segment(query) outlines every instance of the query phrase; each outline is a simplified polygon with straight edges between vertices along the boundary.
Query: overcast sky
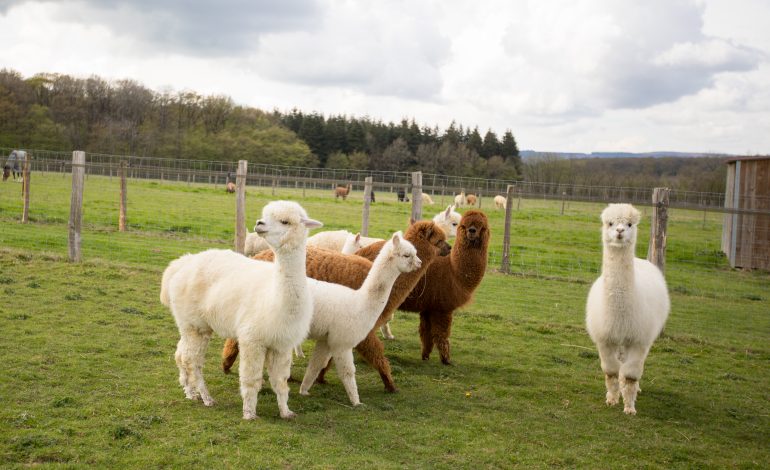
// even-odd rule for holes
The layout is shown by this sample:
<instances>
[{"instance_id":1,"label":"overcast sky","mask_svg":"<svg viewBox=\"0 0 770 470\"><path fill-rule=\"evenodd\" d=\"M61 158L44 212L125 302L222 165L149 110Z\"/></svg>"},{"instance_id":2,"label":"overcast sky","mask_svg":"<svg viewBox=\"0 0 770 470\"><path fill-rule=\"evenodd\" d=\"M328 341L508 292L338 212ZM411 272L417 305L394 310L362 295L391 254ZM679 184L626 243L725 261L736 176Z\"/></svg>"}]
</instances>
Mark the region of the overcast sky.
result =
<instances>
[{"instance_id":1,"label":"overcast sky","mask_svg":"<svg viewBox=\"0 0 770 470\"><path fill-rule=\"evenodd\" d=\"M521 148L545 151L683 151L740 154L770 154L770 0L320 0L54 0L0 0L0 67L15 70L28 77L45 71L85 78L96 75L108 80L133 79L156 91L193 90L205 95L225 94L237 103L265 109L313 111L394 121L413 117L419 124L446 128L451 121L501 135L510 128Z\"/></svg>"}]
</instances>

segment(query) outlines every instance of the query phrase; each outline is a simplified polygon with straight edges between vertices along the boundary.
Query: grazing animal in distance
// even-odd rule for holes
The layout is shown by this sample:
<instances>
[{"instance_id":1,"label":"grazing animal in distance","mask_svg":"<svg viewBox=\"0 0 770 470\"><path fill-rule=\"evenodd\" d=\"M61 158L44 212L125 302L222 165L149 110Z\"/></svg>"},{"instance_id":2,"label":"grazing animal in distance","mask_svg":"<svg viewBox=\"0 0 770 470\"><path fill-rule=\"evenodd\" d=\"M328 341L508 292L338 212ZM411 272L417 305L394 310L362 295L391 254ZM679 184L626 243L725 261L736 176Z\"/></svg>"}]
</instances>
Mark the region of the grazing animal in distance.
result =
<instances>
[{"instance_id":1,"label":"grazing animal in distance","mask_svg":"<svg viewBox=\"0 0 770 470\"><path fill-rule=\"evenodd\" d=\"M227 193L234 193L236 189L236 187L235 183L231 182L227 182L226 184L226 188L225 188Z\"/></svg>"},{"instance_id":2,"label":"grazing animal in distance","mask_svg":"<svg viewBox=\"0 0 770 470\"><path fill-rule=\"evenodd\" d=\"M321 226L320 222L311 219L298 203L287 201L274 201L265 206L255 229L267 240L276 259L275 263L256 261L242 256L234 251L213 249L196 254L185 255L171 262L162 275L160 298L162 304L170 308L180 333L175 358L179 371L179 381L188 399L201 399L207 407L215 403L208 391L202 374L207 346L213 333L226 338L238 338L243 354L239 370L244 419L255 419L257 400L263 381L263 367L266 363L271 386L276 396L281 418L288 419L296 416L288 407L288 386L293 348L306 337L312 317L313 303L305 271L307 229Z\"/></svg>"},{"instance_id":3,"label":"grazing animal in distance","mask_svg":"<svg viewBox=\"0 0 770 470\"><path fill-rule=\"evenodd\" d=\"M337 186L335 189L335 199L338 199L340 196L345 201L350 192L352 188L352 184L350 183L346 186Z\"/></svg>"},{"instance_id":4,"label":"grazing animal in distance","mask_svg":"<svg viewBox=\"0 0 770 470\"><path fill-rule=\"evenodd\" d=\"M621 394L624 404L624 414L636 414L635 404L646 358L653 343L663 329L670 310L670 302L665 279L658 267L648 261L634 257L640 212L629 204L610 204L601 214L603 247L602 272L589 291L586 308L586 326L588 334L597 347L602 369L605 373L606 405L617 405Z\"/></svg>"},{"instance_id":5,"label":"grazing animal in distance","mask_svg":"<svg viewBox=\"0 0 770 470\"><path fill-rule=\"evenodd\" d=\"M422 193L421 196L423 205L432 205L435 203L434 202L431 197L431 196L425 193Z\"/></svg>"},{"instance_id":6,"label":"grazing animal in distance","mask_svg":"<svg viewBox=\"0 0 770 470\"><path fill-rule=\"evenodd\" d=\"M454 203L455 207L462 207L462 206L466 205L466 195L464 191L462 191L462 192L454 197Z\"/></svg>"},{"instance_id":7,"label":"grazing animal in distance","mask_svg":"<svg viewBox=\"0 0 770 470\"><path fill-rule=\"evenodd\" d=\"M428 268L425 274L398 309L405 311L416 312L420 314L419 332L422 345L422 359L427 361L435 345L439 352L443 364L450 364L450 346L449 339L454 311L471 301L473 294L485 275L490 234L489 222L485 214L478 210L469 210L463 215L457 231L457 237L449 256L436 259Z\"/></svg>"},{"instance_id":8,"label":"grazing animal in distance","mask_svg":"<svg viewBox=\"0 0 770 470\"><path fill-rule=\"evenodd\" d=\"M466 197L466 201L467 205L472 207L476 206L477 202L477 198L476 195L472 194L468 194Z\"/></svg>"},{"instance_id":9,"label":"grazing animal in distance","mask_svg":"<svg viewBox=\"0 0 770 470\"><path fill-rule=\"evenodd\" d=\"M408 197L404 188L398 188L397 193L397 195L398 201L403 202L409 202L410 200Z\"/></svg>"},{"instance_id":10,"label":"grazing animal in distance","mask_svg":"<svg viewBox=\"0 0 770 470\"><path fill-rule=\"evenodd\" d=\"M506 209L507 200L505 196L500 195L496 195L494 198L494 202L496 210L497 209Z\"/></svg>"}]
</instances>

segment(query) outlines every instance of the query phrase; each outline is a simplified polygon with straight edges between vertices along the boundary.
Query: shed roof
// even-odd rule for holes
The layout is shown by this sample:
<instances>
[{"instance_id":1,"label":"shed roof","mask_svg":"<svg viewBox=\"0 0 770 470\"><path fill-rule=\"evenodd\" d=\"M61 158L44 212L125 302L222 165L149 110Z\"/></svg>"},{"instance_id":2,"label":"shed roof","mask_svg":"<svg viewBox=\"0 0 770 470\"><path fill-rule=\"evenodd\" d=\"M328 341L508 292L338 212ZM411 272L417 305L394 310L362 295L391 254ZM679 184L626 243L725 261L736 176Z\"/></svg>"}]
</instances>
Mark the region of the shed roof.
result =
<instances>
[{"instance_id":1,"label":"shed roof","mask_svg":"<svg viewBox=\"0 0 770 470\"><path fill-rule=\"evenodd\" d=\"M731 163L739 161L749 161L766 160L770 160L770 156L767 155L763 156L758 155L756 156L737 156L731 157L725 160L725 163Z\"/></svg>"}]
</instances>

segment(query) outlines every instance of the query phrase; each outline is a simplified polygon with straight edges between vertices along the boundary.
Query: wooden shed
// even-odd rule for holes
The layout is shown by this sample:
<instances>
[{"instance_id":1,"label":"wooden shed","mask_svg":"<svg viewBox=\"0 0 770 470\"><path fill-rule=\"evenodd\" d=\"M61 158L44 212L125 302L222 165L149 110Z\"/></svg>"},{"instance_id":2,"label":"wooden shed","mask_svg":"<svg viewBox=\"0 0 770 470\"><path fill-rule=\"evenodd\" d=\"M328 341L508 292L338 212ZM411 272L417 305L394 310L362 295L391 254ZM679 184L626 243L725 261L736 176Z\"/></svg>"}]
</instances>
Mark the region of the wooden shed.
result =
<instances>
[{"instance_id":1,"label":"wooden shed","mask_svg":"<svg viewBox=\"0 0 770 470\"><path fill-rule=\"evenodd\" d=\"M737 157L728 159L725 204L725 209L735 209L737 212L727 212L724 217L721 249L727 256L731 266L752 269L770 270L770 156L755 157Z\"/></svg>"}]
</instances>

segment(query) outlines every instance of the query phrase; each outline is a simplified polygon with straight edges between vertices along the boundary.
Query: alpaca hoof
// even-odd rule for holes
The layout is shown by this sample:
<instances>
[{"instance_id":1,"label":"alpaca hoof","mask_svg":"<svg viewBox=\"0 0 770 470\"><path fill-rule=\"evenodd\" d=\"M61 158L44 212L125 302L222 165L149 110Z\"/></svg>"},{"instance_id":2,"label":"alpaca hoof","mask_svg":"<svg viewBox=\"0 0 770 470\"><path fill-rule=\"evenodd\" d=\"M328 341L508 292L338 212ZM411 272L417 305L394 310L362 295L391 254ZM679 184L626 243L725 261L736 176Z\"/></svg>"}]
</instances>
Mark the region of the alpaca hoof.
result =
<instances>
[{"instance_id":1,"label":"alpaca hoof","mask_svg":"<svg viewBox=\"0 0 770 470\"><path fill-rule=\"evenodd\" d=\"M285 420L294 420L292 419L296 418L296 414L293 412L289 410L289 411L285 413L281 413L281 418Z\"/></svg>"},{"instance_id":2,"label":"alpaca hoof","mask_svg":"<svg viewBox=\"0 0 770 470\"><path fill-rule=\"evenodd\" d=\"M636 408L626 407L624 409L624 413L628 415L636 415L637 413L635 409Z\"/></svg>"},{"instance_id":3,"label":"alpaca hoof","mask_svg":"<svg viewBox=\"0 0 770 470\"><path fill-rule=\"evenodd\" d=\"M244 412L243 415L243 419L246 420L255 420L258 418L256 414L256 412Z\"/></svg>"},{"instance_id":4,"label":"alpaca hoof","mask_svg":"<svg viewBox=\"0 0 770 470\"><path fill-rule=\"evenodd\" d=\"M423 361L427 361L429 359L430 355L428 354L422 354L422 359Z\"/></svg>"},{"instance_id":5,"label":"alpaca hoof","mask_svg":"<svg viewBox=\"0 0 770 470\"><path fill-rule=\"evenodd\" d=\"M388 335L384 336L384 339L390 340L394 340L395 338L395 336L393 335Z\"/></svg>"},{"instance_id":6,"label":"alpaca hoof","mask_svg":"<svg viewBox=\"0 0 770 470\"><path fill-rule=\"evenodd\" d=\"M287 382L297 383L301 382L295 378L291 376L288 377Z\"/></svg>"},{"instance_id":7,"label":"alpaca hoof","mask_svg":"<svg viewBox=\"0 0 770 470\"><path fill-rule=\"evenodd\" d=\"M360 402L352 403L353 408L354 407L363 407L364 405L363 403L359 401Z\"/></svg>"},{"instance_id":8,"label":"alpaca hoof","mask_svg":"<svg viewBox=\"0 0 770 470\"><path fill-rule=\"evenodd\" d=\"M231 367L224 364L222 364L222 369L225 374L230 374L231 370Z\"/></svg>"},{"instance_id":9,"label":"alpaca hoof","mask_svg":"<svg viewBox=\"0 0 770 470\"><path fill-rule=\"evenodd\" d=\"M299 394L303 396L310 396L309 390L304 390L300 389Z\"/></svg>"},{"instance_id":10,"label":"alpaca hoof","mask_svg":"<svg viewBox=\"0 0 770 470\"><path fill-rule=\"evenodd\" d=\"M317 379L316 377L315 383L324 385L328 383L327 382L324 377L318 377Z\"/></svg>"},{"instance_id":11,"label":"alpaca hoof","mask_svg":"<svg viewBox=\"0 0 770 470\"><path fill-rule=\"evenodd\" d=\"M398 389L395 385L385 386L385 391L388 393L398 393L399 390Z\"/></svg>"},{"instance_id":12,"label":"alpaca hoof","mask_svg":"<svg viewBox=\"0 0 770 470\"><path fill-rule=\"evenodd\" d=\"M453 363L448 359L446 359L442 358L441 360L442 364L447 365L453 365Z\"/></svg>"},{"instance_id":13,"label":"alpaca hoof","mask_svg":"<svg viewBox=\"0 0 770 470\"><path fill-rule=\"evenodd\" d=\"M606 402L607 406L613 406L618 404L619 402L618 397L607 396L606 398Z\"/></svg>"},{"instance_id":14,"label":"alpaca hoof","mask_svg":"<svg viewBox=\"0 0 770 470\"><path fill-rule=\"evenodd\" d=\"M204 398L203 401L204 406L210 407L215 405L215 401L214 399L209 397L210 398Z\"/></svg>"}]
</instances>

